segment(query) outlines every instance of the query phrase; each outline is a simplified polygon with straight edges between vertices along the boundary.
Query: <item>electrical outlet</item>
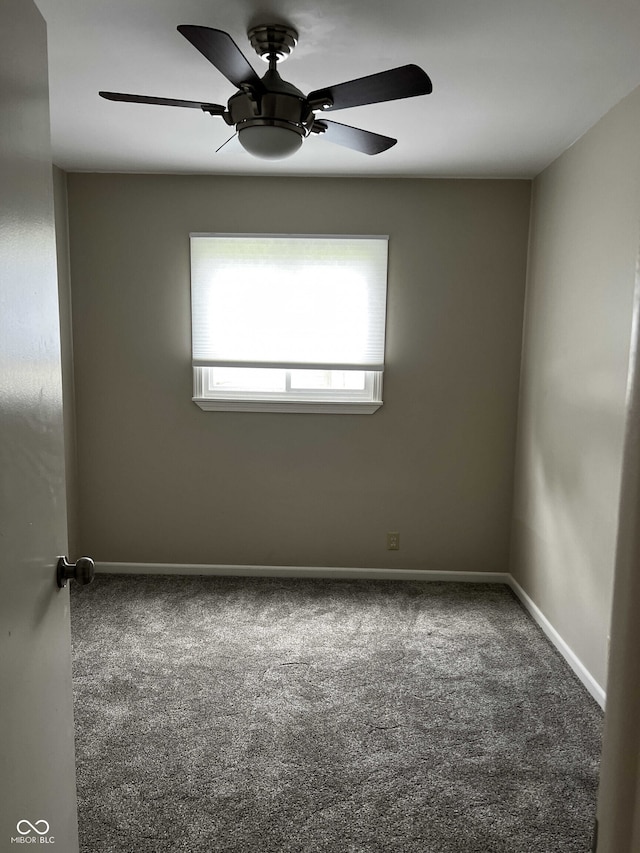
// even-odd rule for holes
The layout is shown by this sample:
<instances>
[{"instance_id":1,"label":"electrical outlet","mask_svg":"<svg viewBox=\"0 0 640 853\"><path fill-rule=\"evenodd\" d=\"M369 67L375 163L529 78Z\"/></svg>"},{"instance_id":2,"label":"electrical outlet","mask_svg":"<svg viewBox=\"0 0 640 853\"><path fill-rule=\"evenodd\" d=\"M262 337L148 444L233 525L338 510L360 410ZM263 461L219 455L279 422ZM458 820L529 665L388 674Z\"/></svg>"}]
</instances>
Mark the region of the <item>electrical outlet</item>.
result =
<instances>
[{"instance_id":1,"label":"electrical outlet","mask_svg":"<svg viewBox=\"0 0 640 853\"><path fill-rule=\"evenodd\" d=\"M397 532L387 532L387 550L400 550L400 534Z\"/></svg>"}]
</instances>

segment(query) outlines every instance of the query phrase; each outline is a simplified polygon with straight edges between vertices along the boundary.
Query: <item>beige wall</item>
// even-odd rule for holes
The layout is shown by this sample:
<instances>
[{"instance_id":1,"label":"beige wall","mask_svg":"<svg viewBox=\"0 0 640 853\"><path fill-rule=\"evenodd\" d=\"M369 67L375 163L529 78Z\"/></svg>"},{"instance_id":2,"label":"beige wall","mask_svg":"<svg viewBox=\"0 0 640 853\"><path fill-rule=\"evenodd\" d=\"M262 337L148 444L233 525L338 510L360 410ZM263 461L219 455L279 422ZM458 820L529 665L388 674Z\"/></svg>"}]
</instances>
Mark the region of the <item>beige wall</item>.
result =
<instances>
[{"instance_id":1,"label":"beige wall","mask_svg":"<svg viewBox=\"0 0 640 853\"><path fill-rule=\"evenodd\" d=\"M505 571L507 567L530 188L526 181L437 181L233 178L72 174L68 177L77 409L81 550L101 561L328 566L416 567L445 570ZM203 412L191 401L189 259L189 231L390 234L388 327L384 406L372 416ZM401 551L386 551L386 530L401 533Z\"/></svg>"},{"instance_id":2,"label":"beige wall","mask_svg":"<svg viewBox=\"0 0 640 853\"><path fill-rule=\"evenodd\" d=\"M640 88L622 102L535 180L525 322L512 546L512 573L600 684L605 685L616 537L635 267L640 216Z\"/></svg>"}]
</instances>

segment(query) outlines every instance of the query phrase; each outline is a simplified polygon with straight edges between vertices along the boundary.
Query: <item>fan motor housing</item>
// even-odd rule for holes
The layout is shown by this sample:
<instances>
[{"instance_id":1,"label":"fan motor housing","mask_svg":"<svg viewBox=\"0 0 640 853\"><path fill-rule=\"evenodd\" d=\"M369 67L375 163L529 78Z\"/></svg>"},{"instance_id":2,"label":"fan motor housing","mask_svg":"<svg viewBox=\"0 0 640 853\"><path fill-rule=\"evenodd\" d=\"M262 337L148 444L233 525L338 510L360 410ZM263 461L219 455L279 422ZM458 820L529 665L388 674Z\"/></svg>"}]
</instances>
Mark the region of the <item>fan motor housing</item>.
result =
<instances>
[{"instance_id":1,"label":"fan motor housing","mask_svg":"<svg viewBox=\"0 0 640 853\"><path fill-rule=\"evenodd\" d=\"M292 130L304 137L310 132L314 119L314 114L308 101L300 90L291 84L283 80L275 69L271 69L261 78L266 90L262 93L255 93L251 90L240 90L228 100L228 110L231 122L239 131L246 127L266 126L278 126Z\"/></svg>"}]
</instances>

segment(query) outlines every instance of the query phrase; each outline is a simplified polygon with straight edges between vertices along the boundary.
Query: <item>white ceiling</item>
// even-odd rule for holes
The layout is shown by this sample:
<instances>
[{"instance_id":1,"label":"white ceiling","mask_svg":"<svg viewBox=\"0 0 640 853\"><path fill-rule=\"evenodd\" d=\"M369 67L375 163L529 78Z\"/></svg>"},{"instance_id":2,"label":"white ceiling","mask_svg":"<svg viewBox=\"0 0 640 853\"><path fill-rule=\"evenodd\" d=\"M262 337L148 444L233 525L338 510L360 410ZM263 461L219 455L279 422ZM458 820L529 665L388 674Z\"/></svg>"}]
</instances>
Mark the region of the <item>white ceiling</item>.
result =
<instances>
[{"instance_id":1,"label":"white ceiling","mask_svg":"<svg viewBox=\"0 0 640 853\"><path fill-rule=\"evenodd\" d=\"M640 83L640 0L321 0L167 0L35 0L48 24L53 161L65 170L290 175L533 177ZM432 95L334 112L330 119L398 138L398 144L383 154L368 156L332 144L314 135L305 141L302 150L285 161L260 161L243 151L236 138L217 154L213 152L231 135L223 120L194 110L104 101L96 93L103 90L224 103L235 89L176 29L178 24L198 24L228 31L260 75L267 69L245 38L248 25L279 22L292 24L299 32L299 45L280 70L283 77L305 92L409 63L419 64L433 79Z\"/></svg>"}]
</instances>

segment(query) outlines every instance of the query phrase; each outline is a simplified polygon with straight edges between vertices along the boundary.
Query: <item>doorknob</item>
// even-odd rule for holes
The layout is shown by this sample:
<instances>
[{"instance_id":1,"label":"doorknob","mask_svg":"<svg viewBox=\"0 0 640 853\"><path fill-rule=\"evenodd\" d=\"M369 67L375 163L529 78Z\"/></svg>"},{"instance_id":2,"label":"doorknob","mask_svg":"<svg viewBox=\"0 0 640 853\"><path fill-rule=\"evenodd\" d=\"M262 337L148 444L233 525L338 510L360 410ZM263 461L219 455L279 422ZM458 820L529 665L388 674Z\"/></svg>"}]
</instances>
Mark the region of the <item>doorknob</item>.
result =
<instances>
[{"instance_id":1,"label":"doorknob","mask_svg":"<svg viewBox=\"0 0 640 853\"><path fill-rule=\"evenodd\" d=\"M57 582L59 589L67 586L67 580L74 579L80 584L84 585L89 583L93 580L95 572L94 561L88 557L80 557L76 563L69 563L66 557L62 556L58 558L57 569Z\"/></svg>"}]
</instances>

